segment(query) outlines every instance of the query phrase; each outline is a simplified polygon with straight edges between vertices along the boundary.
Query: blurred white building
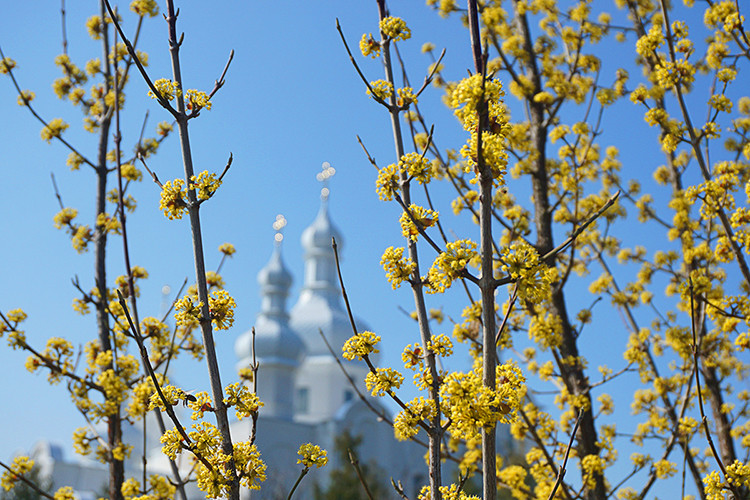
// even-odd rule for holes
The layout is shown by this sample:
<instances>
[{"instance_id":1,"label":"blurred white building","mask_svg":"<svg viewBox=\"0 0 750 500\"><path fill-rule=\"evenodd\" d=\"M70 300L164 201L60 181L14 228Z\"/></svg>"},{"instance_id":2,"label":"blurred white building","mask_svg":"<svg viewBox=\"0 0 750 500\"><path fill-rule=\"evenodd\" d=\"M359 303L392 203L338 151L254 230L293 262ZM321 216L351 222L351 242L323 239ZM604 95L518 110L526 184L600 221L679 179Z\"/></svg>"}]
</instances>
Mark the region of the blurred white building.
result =
<instances>
[{"instance_id":1,"label":"blurred white building","mask_svg":"<svg viewBox=\"0 0 750 500\"><path fill-rule=\"evenodd\" d=\"M375 462L383 474L382 480L390 485L390 478L401 482L410 497L426 482L424 459L425 449L411 442L397 442L391 427L376 416L358 396L326 344L323 335L363 394L368 394L363 384L368 369L362 361L341 360L342 346L354 333L343 303L332 246L332 238L336 239L340 255L344 240L329 218L326 188L324 188L319 211L313 223L303 232L301 240L304 251L304 283L296 303L288 314L285 304L293 278L283 263L280 244L276 245L268 264L257 274L262 296L260 311L255 326L255 358L259 363L257 395L264 403L257 426L257 445L268 466L268 477L260 491L251 495L253 499L285 498L302 468L297 463L299 444L310 442L328 450L329 463L325 468L312 471L295 494L295 498L312 498L313 481L327 486L327 471L350 464L340 464L334 450L334 439L346 431L362 439L358 454L361 463ZM250 366L253 360L253 334L249 331L238 338L234 348L240 361L237 368ZM251 422L243 421L232 424L233 437L240 440L249 437ZM388 414L378 401L368 396L369 404ZM357 332L367 330L366 324L356 318ZM371 360L377 363L377 354Z\"/></svg>"},{"instance_id":2,"label":"blurred white building","mask_svg":"<svg viewBox=\"0 0 750 500\"><path fill-rule=\"evenodd\" d=\"M331 242L334 236L340 252L344 241L330 219L328 209L328 190L324 187L319 211L313 222L302 234L301 241L304 248L304 280L300 295L289 313L286 304L293 278L282 260L280 236L267 265L257 274L262 297L253 340L250 330L240 336L235 345L239 368L249 366L255 358L259 363L257 394L264 404L258 420L256 443L267 466L267 478L260 491L244 491L243 498L262 499L286 498L300 472L297 451L301 444L310 442L328 450L329 463L325 468L312 470L295 493L294 499L313 499L313 485L328 486L328 471L341 467L351 467L350 463L341 464L334 448L335 438L345 432L362 440L357 454L361 464L375 463L392 498L399 498L390 487L390 478L401 482L406 493L412 498L427 481L423 447L411 442L397 442L389 424L380 421L376 415L357 395L321 336L322 332L340 359L343 343L354 334L342 299ZM32 453L43 477L52 479L55 487L71 485L82 500L95 499L106 494L107 467L96 462L66 460L60 448L45 442L39 442ZM147 454L149 473L160 472L169 477L169 467L158 442L159 433L153 417L147 420L148 438L151 448ZM126 477L141 477L142 427L127 429L125 441L136 446L126 464ZM368 369L362 361L340 360L363 394L367 394L363 381ZM232 423L233 441L249 439L252 421L247 420ZM183 453L178 458L179 467L187 472L193 462L189 453ZM189 498L204 498L193 484L187 489ZM370 404L386 415L388 411L374 398L367 396ZM363 321L356 320L358 332L368 329ZM377 363L377 354L371 360Z\"/></svg>"}]
</instances>

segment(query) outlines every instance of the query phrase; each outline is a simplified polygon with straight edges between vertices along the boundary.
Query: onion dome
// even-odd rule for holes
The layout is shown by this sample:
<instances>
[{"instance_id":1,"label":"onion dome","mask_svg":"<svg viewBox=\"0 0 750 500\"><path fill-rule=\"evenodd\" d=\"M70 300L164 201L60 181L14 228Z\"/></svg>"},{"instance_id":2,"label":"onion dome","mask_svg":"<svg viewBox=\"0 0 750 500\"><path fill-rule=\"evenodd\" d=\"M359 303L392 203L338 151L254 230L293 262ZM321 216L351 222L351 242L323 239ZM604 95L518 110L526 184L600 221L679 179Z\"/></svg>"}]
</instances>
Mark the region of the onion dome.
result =
<instances>
[{"instance_id":1,"label":"onion dome","mask_svg":"<svg viewBox=\"0 0 750 500\"><path fill-rule=\"evenodd\" d=\"M302 337L307 347L307 356L330 356L330 351L319 333L323 333L336 354L340 356L342 344L354 334L347 314L343 306L334 253L332 246L332 237L336 240L338 253L340 257L343 244L341 234L330 219L328 208L329 189L325 186L321 192L321 203L317 216L309 227L304 230L301 240L304 249L305 269L303 287L298 301L291 311L290 324ZM323 179L318 173L318 180L326 181L336 171L327 163L323 163ZM356 320L358 330L363 331L368 327Z\"/></svg>"},{"instance_id":2,"label":"onion dome","mask_svg":"<svg viewBox=\"0 0 750 500\"><path fill-rule=\"evenodd\" d=\"M274 364L297 366L304 356L305 347L303 342L289 325L289 316L286 310L286 301L292 282L292 277L284 264L281 254L280 243L283 237L280 231L287 222L280 214L274 226L277 230L276 239L276 246L267 265L258 274L258 280L261 290L261 307L255 326L255 357L265 365ZM240 367L248 366L252 360L253 339L250 330L239 337L235 345L235 352L240 360Z\"/></svg>"}]
</instances>

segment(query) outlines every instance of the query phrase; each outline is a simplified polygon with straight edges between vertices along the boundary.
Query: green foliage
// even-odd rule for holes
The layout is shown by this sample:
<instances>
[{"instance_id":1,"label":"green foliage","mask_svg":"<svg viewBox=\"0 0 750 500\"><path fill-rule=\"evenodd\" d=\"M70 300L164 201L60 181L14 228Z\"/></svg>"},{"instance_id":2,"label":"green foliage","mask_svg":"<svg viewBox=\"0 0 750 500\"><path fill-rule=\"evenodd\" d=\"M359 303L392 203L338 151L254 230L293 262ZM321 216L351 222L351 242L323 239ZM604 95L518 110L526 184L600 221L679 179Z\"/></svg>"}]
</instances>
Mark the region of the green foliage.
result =
<instances>
[{"instance_id":1,"label":"green foliage","mask_svg":"<svg viewBox=\"0 0 750 500\"><path fill-rule=\"evenodd\" d=\"M362 436L354 436L347 430L335 438L334 452L341 465L337 468L330 471L329 484L325 490L316 483L314 493L314 500L367 500L367 496L349 456L349 449L357 456L362 440ZM364 479L374 498L383 498L387 496L386 486L387 482L383 477L382 471L373 463L364 464L360 462L359 466Z\"/></svg>"},{"instance_id":2,"label":"green foliage","mask_svg":"<svg viewBox=\"0 0 750 500\"><path fill-rule=\"evenodd\" d=\"M40 493L24 482L20 482L12 489L7 492L4 488L0 488L0 500L38 500L44 498ZM31 482L38 486L38 488L47 493L51 492L53 488L53 483L51 479L42 477L40 474L39 468L35 466L24 477Z\"/></svg>"}]
</instances>

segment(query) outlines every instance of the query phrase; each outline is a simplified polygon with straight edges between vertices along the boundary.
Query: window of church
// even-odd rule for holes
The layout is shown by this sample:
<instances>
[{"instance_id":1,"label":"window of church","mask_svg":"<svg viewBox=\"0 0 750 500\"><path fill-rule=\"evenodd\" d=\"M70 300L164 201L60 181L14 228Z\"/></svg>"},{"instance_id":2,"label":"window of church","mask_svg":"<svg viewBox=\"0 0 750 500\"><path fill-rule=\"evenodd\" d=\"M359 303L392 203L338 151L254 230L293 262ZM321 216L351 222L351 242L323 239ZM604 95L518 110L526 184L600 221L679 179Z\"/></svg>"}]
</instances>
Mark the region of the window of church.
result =
<instances>
[{"instance_id":1,"label":"window of church","mask_svg":"<svg viewBox=\"0 0 750 500\"><path fill-rule=\"evenodd\" d=\"M305 387L302 387L297 389L295 401L295 413L307 413L309 410L309 388Z\"/></svg>"}]
</instances>

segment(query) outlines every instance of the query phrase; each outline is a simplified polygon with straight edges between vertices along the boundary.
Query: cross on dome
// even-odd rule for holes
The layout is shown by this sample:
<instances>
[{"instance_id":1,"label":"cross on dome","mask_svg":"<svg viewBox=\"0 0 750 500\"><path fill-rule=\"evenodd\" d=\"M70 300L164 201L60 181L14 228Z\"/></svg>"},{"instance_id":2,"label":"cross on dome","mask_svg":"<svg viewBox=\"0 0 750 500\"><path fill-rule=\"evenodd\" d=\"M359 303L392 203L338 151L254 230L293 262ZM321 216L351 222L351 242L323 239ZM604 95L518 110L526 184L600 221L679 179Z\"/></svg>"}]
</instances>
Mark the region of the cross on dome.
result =
<instances>
[{"instance_id":1,"label":"cross on dome","mask_svg":"<svg viewBox=\"0 0 750 500\"><path fill-rule=\"evenodd\" d=\"M278 214L272 226L275 231L274 239L276 246L280 246L283 239L283 229L287 224L287 220L282 214Z\"/></svg>"},{"instance_id":2,"label":"cross on dome","mask_svg":"<svg viewBox=\"0 0 750 500\"><path fill-rule=\"evenodd\" d=\"M321 172L316 174L316 180L323 183L323 187L321 190L321 198L326 201L330 193L328 186L328 180L335 175L336 171L334 167L332 167L330 163L326 161L322 163Z\"/></svg>"}]
</instances>

